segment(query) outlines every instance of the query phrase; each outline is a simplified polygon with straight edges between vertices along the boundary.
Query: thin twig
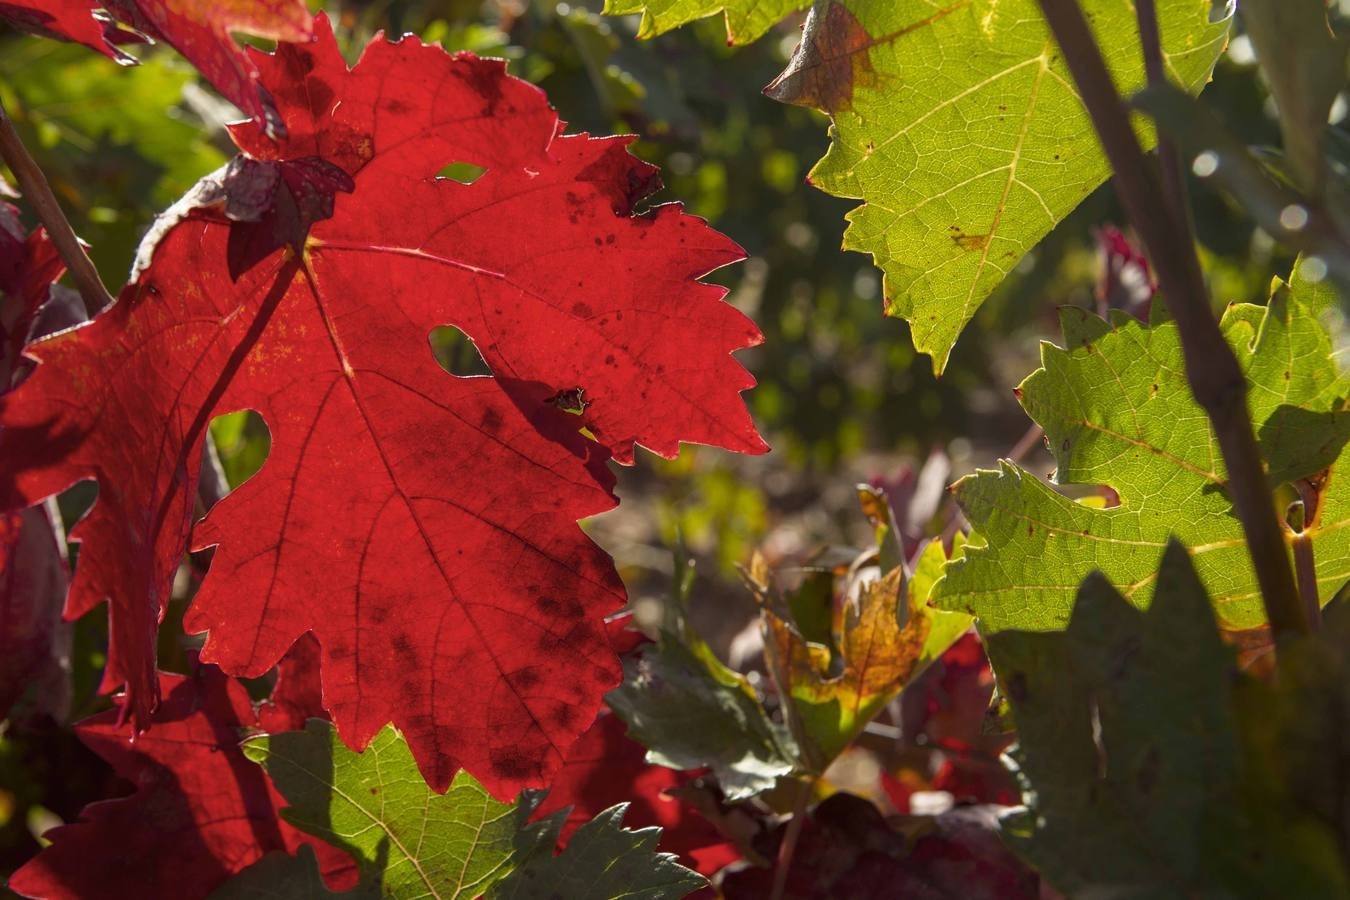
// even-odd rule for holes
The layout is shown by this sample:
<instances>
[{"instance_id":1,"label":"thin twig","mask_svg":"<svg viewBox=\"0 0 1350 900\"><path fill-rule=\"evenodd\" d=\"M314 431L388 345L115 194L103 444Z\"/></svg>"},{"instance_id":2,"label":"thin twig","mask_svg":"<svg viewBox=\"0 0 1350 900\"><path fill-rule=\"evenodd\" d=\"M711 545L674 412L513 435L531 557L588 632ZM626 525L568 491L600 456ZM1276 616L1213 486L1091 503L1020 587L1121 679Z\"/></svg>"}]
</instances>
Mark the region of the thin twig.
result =
<instances>
[{"instance_id":1,"label":"thin twig","mask_svg":"<svg viewBox=\"0 0 1350 900\"><path fill-rule=\"evenodd\" d=\"M807 779L800 784L791 817L786 828L776 861L770 900L782 900L786 890L787 882L796 849L804 824L808 802L814 787L814 779Z\"/></svg>"},{"instance_id":2,"label":"thin twig","mask_svg":"<svg viewBox=\"0 0 1350 900\"><path fill-rule=\"evenodd\" d=\"M1193 243L1162 197L1158 183L1138 142L1128 112L1108 72L1096 42L1075 0L1039 0L1111 165L1117 193L1136 231L1143 239L1167 303L1179 330L1191 390L1212 423L1228 473L1227 489L1243 529L1272 630L1277 637L1308 632L1308 622L1298 598L1288 552L1248 413L1245 375L1216 322Z\"/></svg>"},{"instance_id":3,"label":"thin twig","mask_svg":"<svg viewBox=\"0 0 1350 900\"><path fill-rule=\"evenodd\" d=\"M34 210L57 250L79 292L90 318L112 303L113 299L81 245L41 169L26 149L4 107L0 102L0 156L12 171L21 191Z\"/></svg>"}]
</instances>

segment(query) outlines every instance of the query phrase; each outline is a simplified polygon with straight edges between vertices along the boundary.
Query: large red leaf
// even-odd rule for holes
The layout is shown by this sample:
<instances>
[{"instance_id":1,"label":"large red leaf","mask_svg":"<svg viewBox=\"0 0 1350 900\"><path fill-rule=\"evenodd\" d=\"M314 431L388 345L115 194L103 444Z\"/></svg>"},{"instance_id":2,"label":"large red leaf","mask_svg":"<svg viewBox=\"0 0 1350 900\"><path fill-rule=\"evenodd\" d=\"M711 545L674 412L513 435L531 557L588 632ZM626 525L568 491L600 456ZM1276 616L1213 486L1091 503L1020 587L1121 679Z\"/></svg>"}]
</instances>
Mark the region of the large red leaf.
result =
<instances>
[{"instance_id":1,"label":"large red leaf","mask_svg":"<svg viewBox=\"0 0 1350 900\"><path fill-rule=\"evenodd\" d=\"M116 45L140 40L139 35L120 28L112 16L142 35L171 44L227 98L251 117L275 124L275 113L260 86L254 63L234 39L231 33L245 33L276 40L299 41L309 39L313 22L303 0L224 0L220 3L197 0L0 0L0 18L31 31L78 42L127 65L136 61Z\"/></svg>"},{"instance_id":2,"label":"large red leaf","mask_svg":"<svg viewBox=\"0 0 1350 900\"><path fill-rule=\"evenodd\" d=\"M625 601L611 562L574 523L614 505L605 451L629 461L635 441L670 456L685 439L756 453L764 449L738 393L753 383L729 352L758 342L758 330L696 277L740 257L739 248L671 204L634 216L631 207L655 186L654 171L627 153L628 138L560 137L561 124L539 90L505 75L503 64L405 41L373 43L349 72L323 19L315 42L256 57L290 136L274 143L255 122L238 127L235 138L248 155L213 192L222 207L181 210L143 257L137 279L96 323L30 347L41 364L24 387L0 403L0 500L31 503L85 477L99 480L99 501L76 533L85 542L68 615L112 596L110 682L126 682L137 723L147 725L154 700L152 635L187 537L205 423L214 415L247 407L259 411L273 433L270 456L258 474L215 508L192 538L197 547L219 545L185 625L210 632L202 656L236 675L260 676L309 630L322 645L323 699L345 741L359 750L390 720L403 730L428 782L442 790L462 765L500 797L546 783L620 674L601 620ZM430 330L454 324L476 341L496 378L458 378L439 369L427 344ZM488 170L471 185L434 177L448 162L471 162ZM559 397L580 398L581 416L560 411Z\"/></svg>"},{"instance_id":3,"label":"large red leaf","mask_svg":"<svg viewBox=\"0 0 1350 900\"><path fill-rule=\"evenodd\" d=\"M20 895L51 900L121 900L125 898L189 900L207 896L222 882L274 849L292 852L302 843L315 844L327 877L349 885L354 874L346 855L301 833L276 815L283 803L260 768L249 761L238 747L242 728L257 726L245 688L209 665L191 677L160 673L159 680L165 696L156 716L156 728L131 743L117 723L117 710L99 714L75 726L81 741L110 763L117 773L137 786L133 796L88 805L78 822L47 832L52 844L13 875L8 886Z\"/></svg>"}]
</instances>

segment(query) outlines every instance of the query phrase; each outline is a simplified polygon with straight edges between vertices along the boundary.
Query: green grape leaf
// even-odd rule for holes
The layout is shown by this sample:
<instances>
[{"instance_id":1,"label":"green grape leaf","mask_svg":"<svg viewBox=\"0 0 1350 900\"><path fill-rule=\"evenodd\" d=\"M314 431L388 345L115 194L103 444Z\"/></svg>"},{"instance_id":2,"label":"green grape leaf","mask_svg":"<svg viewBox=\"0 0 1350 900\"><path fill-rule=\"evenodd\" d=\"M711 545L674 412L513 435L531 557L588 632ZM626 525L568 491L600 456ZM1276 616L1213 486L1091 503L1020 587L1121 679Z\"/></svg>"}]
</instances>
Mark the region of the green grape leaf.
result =
<instances>
[{"instance_id":1,"label":"green grape leaf","mask_svg":"<svg viewBox=\"0 0 1350 900\"><path fill-rule=\"evenodd\" d=\"M1239 680L1232 652L1221 639L1210 603L1184 547L1173 541L1163 554L1155 601L1145 613L1132 606L1098 573L1083 582L1066 631L1051 633L1005 631L988 637L987 646L1003 695L1009 699L1018 729L1018 744L1011 753L1026 787L1027 809L1005 819L1005 838L1058 890L1070 896L1148 897L1166 900L1205 896L1343 896L1346 885L1329 833L1314 821L1295 812L1246 750L1234 686Z\"/></svg>"},{"instance_id":2,"label":"green grape leaf","mask_svg":"<svg viewBox=\"0 0 1350 900\"><path fill-rule=\"evenodd\" d=\"M209 900L377 900L381 895L374 887L360 886L350 891L337 892L329 890L323 881L313 848L309 845L302 845L294 856L281 852L270 853L256 863L240 872L211 894Z\"/></svg>"},{"instance_id":3,"label":"green grape leaf","mask_svg":"<svg viewBox=\"0 0 1350 900\"><path fill-rule=\"evenodd\" d=\"M872 254L885 276L886 313L909 320L916 349L930 355L940 373L960 332L986 297L1026 253L1110 174L1087 116L1035 0L828 0L812 8L800 43L784 72L765 91L774 100L822 109L833 117L832 145L810 174L811 183L833 195L865 201L850 214L843 247ZM1163 0L1157 4L1169 75L1194 92L1205 84L1227 38L1229 19L1210 23L1211 0ZM1143 85L1144 73L1133 8L1119 0L1087 0L1084 6L1119 88L1128 93Z\"/></svg>"},{"instance_id":4,"label":"green grape leaf","mask_svg":"<svg viewBox=\"0 0 1350 900\"><path fill-rule=\"evenodd\" d=\"M792 772L795 752L787 735L767 715L746 678L722 664L702 640L689 633L682 638L667 631L658 643L645 645L637 653L624 657L624 682L605 697L610 708L628 727L628 736L648 748L647 762L676 769L711 768L729 799L742 799L772 788L778 777Z\"/></svg>"},{"instance_id":5,"label":"green grape leaf","mask_svg":"<svg viewBox=\"0 0 1350 900\"><path fill-rule=\"evenodd\" d=\"M1289 285L1296 293L1300 300L1316 312L1342 308L1342 301L1335 285L1328 275L1326 263L1319 259L1312 263L1307 256L1300 256L1296 261L1289 280Z\"/></svg>"},{"instance_id":6,"label":"green grape leaf","mask_svg":"<svg viewBox=\"0 0 1350 900\"><path fill-rule=\"evenodd\" d=\"M971 626L971 618L965 614L940 611L927 605L928 593L946 558L940 540L927 545L914 578L906 580L900 566L875 577L855 579L839 609L835 631L840 636L837 662L829 647L806 639L796 625L767 607L762 610L766 649L777 683L790 694L804 734L799 737L807 764L822 772L896 695Z\"/></svg>"},{"instance_id":7,"label":"green grape leaf","mask_svg":"<svg viewBox=\"0 0 1350 900\"><path fill-rule=\"evenodd\" d=\"M790 13L805 9L811 5L811 0L606 0L603 14L612 15L641 14L642 18L638 33L639 38L650 38L696 20L715 15L720 12L724 14L729 45L743 45L753 42Z\"/></svg>"},{"instance_id":8,"label":"green grape leaf","mask_svg":"<svg viewBox=\"0 0 1350 900\"><path fill-rule=\"evenodd\" d=\"M957 499L982 541L950 566L933 593L938 606L975 613L985 629L1060 629L1067 620L1078 583L1091 571L1099 570L1133 602L1145 605L1154 590L1157 561L1172 534L1188 546L1224 627L1236 630L1262 625L1265 616L1239 522L1232 513L1221 455L1207 417L1189 392L1176 325L1121 320L1084 346L1075 340L1070 351L1043 344L1041 367L1018 388L1022 406L1043 428L1057 463L1055 478L1060 484L1110 485L1120 496L1119 506L1095 509L1064 496L1011 463L970 476L956 486ZM1331 341L1315 315L1281 286L1267 306L1233 305L1221 324L1247 375L1251 415L1274 483L1312 475L1330 465L1343 466L1350 419L1345 409L1350 383L1333 362ZM1307 529L1315 548L1318 581L1324 603L1350 576L1350 486L1333 476L1322 495L1320 514ZM1078 324L1074 333L1092 335L1093 329Z\"/></svg>"},{"instance_id":9,"label":"green grape leaf","mask_svg":"<svg viewBox=\"0 0 1350 900\"><path fill-rule=\"evenodd\" d=\"M362 884L375 884L390 897L474 898L511 871L517 860L517 833L524 816L515 805L498 802L473 778L461 770L444 795L431 790L420 775L406 742L393 726L386 726L361 754L345 747L330 722L312 719L303 730L255 737L242 744L246 756L262 765L289 805L281 815L295 826L349 852L357 862Z\"/></svg>"},{"instance_id":10,"label":"green grape leaf","mask_svg":"<svg viewBox=\"0 0 1350 900\"><path fill-rule=\"evenodd\" d=\"M271 897L359 900L380 896L515 900L566 896L570 900L607 900L612 897L679 898L707 884L701 876L679 865L674 855L654 852L662 830L656 826L633 831L621 827L626 804L617 805L580 827L559 857L552 856L567 811L527 825L539 798L526 795L512 805L496 801L473 777L461 770L445 794L437 794L423 782L406 742L393 726L386 726L361 754L346 748L330 723L312 718L304 730L257 736L242 744L246 756L262 765L289 805L281 813L293 825L349 852L357 862L360 884L352 892L332 893L323 884L314 855L304 847L298 857L268 856L220 888L212 900L263 900Z\"/></svg>"},{"instance_id":11,"label":"green grape leaf","mask_svg":"<svg viewBox=\"0 0 1350 900\"><path fill-rule=\"evenodd\" d=\"M602 812L575 831L562 853L556 856L547 851L536 852L488 891L486 900L552 900L557 897L572 900L611 900L615 898L638 900L672 900L683 897L707 885L706 879L679 864L675 855L655 852L662 829L653 827L631 830L621 827L627 804L619 804ZM551 848L564 816L558 816L547 833L553 840L541 841L541 846Z\"/></svg>"}]
</instances>

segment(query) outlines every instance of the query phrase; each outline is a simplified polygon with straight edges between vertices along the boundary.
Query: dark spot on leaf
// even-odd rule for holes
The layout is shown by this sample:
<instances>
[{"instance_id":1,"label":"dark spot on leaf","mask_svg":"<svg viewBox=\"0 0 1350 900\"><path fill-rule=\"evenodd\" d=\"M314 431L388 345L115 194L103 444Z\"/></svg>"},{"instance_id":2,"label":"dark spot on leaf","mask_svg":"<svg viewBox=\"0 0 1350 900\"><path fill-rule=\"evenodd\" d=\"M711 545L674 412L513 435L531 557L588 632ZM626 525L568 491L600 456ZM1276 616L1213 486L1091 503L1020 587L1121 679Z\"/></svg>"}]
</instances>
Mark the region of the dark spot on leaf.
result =
<instances>
[{"instance_id":1,"label":"dark spot on leaf","mask_svg":"<svg viewBox=\"0 0 1350 900\"><path fill-rule=\"evenodd\" d=\"M512 685L522 690L528 690L539 684L542 679L536 670L532 667L526 667L515 672L509 677Z\"/></svg>"},{"instance_id":2,"label":"dark spot on leaf","mask_svg":"<svg viewBox=\"0 0 1350 900\"><path fill-rule=\"evenodd\" d=\"M982 234L959 234L953 235L954 242L965 251L973 251L982 250L986 248L991 238L991 234L986 233Z\"/></svg>"},{"instance_id":3,"label":"dark spot on leaf","mask_svg":"<svg viewBox=\"0 0 1350 900\"><path fill-rule=\"evenodd\" d=\"M500 428L502 424L502 416L494 409L488 408L483 411L480 421L480 426L486 431L490 433L496 433Z\"/></svg>"},{"instance_id":4,"label":"dark spot on leaf","mask_svg":"<svg viewBox=\"0 0 1350 900\"><path fill-rule=\"evenodd\" d=\"M891 43L907 33L926 27L969 4L969 0L959 0L924 19L908 24L894 32L876 37L869 34L855 15L840 3L826 4L822 15L818 6L809 14L800 40L784 71L764 89L764 94L777 101L837 113L851 108L853 96L859 87L876 85L880 80L871 63L869 51L874 46Z\"/></svg>"},{"instance_id":5,"label":"dark spot on leaf","mask_svg":"<svg viewBox=\"0 0 1350 900\"><path fill-rule=\"evenodd\" d=\"M489 763L495 774L500 778L510 781L522 781L534 774L534 767L527 753L521 747L493 747L489 753Z\"/></svg>"},{"instance_id":6,"label":"dark spot on leaf","mask_svg":"<svg viewBox=\"0 0 1350 900\"><path fill-rule=\"evenodd\" d=\"M571 311L574 315L580 318L589 318L592 314L592 310L590 306L583 302L578 302L572 305Z\"/></svg>"}]
</instances>

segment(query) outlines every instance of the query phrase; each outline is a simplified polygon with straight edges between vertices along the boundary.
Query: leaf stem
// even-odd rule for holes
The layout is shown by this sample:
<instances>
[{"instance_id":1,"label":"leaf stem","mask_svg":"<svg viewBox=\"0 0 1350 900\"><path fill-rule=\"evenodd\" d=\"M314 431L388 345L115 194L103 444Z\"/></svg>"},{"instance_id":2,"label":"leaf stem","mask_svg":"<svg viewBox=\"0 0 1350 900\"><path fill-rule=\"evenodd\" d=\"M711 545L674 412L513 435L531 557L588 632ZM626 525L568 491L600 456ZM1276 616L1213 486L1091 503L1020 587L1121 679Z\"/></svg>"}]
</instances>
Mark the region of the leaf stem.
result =
<instances>
[{"instance_id":1,"label":"leaf stem","mask_svg":"<svg viewBox=\"0 0 1350 900\"><path fill-rule=\"evenodd\" d=\"M814 777L801 781L790 819L786 828L776 861L770 900L782 900L785 893L789 874L796 849L804 824L806 809L814 787Z\"/></svg>"},{"instance_id":2,"label":"leaf stem","mask_svg":"<svg viewBox=\"0 0 1350 900\"><path fill-rule=\"evenodd\" d=\"M1320 520L1322 492L1326 477L1322 476L1299 479L1294 484L1302 503L1302 526L1292 539L1294 566L1301 599L1311 628L1318 629L1321 623L1321 609L1312 538L1312 530Z\"/></svg>"},{"instance_id":3,"label":"leaf stem","mask_svg":"<svg viewBox=\"0 0 1350 900\"><path fill-rule=\"evenodd\" d=\"M1287 549L1248 412L1246 379L1211 310L1209 295L1188 229L1173 215L1135 135L1128 110L1115 87L1093 35L1076 0L1038 0L1083 100L1113 171L1115 188L1132 224L1143 239L1180 335L1188 378L1193 394L1212 422L1228 473L1228 490L1245 535L1268 618L1276 637L1307 632L1309 625L1297 592Z\"/></svg>"},{"instance_id":4,"label":"leaf stem","mask_svg":"<svg viewBox=\"0 0 1350 900\"><path fill-rule=\"evenodd\" d=\"M22 192L34 210L57 250L78 290L90 319L113 302L113 298L101 280L95 267L81 245L41 169L24 146L4 106L0 102L0 156L12 171Z\"/></svg>"}]
</instances>

